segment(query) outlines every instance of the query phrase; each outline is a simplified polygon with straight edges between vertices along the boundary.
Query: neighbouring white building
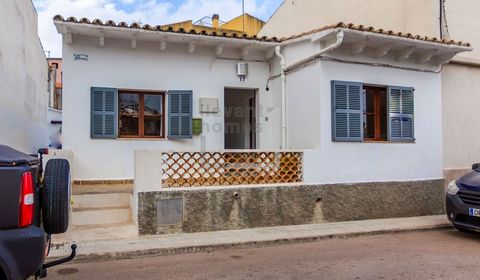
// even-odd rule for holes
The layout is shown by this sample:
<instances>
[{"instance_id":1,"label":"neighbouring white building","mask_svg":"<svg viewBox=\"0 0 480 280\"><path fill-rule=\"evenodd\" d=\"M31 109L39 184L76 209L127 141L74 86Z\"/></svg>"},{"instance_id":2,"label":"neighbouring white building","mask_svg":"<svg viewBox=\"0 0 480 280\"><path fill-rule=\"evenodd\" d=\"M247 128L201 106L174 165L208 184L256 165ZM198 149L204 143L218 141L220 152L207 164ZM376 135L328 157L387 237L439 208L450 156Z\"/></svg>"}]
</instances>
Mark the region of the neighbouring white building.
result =
<instances>
[{"instance_id":1,"label":"neighbouring white building","mask_svg":"<svg viewBox=\"0 0 480 280\"><path fill-rule=\"evenodd\" d=\"M1 98L0 105L0 144L7 145L26 153L34 153L40 148L48 147L49 142L48 135L47 111L48 105L48 67L46 59L37 31L37 15L31 0L20 0L16 1L2 1L0 12L0 17L5 21L0 28L0 94Z\"/></svg>"}]
</instances>

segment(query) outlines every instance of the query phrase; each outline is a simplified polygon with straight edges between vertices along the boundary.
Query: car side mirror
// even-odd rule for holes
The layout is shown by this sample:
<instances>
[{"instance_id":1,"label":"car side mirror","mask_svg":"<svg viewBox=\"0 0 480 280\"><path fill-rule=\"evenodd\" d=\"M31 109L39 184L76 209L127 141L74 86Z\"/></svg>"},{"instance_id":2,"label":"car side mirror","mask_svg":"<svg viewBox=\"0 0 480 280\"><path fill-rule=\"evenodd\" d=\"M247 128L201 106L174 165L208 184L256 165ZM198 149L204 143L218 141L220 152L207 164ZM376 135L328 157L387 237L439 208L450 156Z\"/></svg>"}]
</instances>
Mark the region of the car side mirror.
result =
<instances>
[{"instance_id":1,"label":"car side mirror","mask_svg":"<svg viewBox=\"0 0 480 280\"><path fill-rule=\"evenodd\" d=\"M472 170L477 171L480 167L480 163L476 163L472 164Z\"/></svg>"}]
</instances>

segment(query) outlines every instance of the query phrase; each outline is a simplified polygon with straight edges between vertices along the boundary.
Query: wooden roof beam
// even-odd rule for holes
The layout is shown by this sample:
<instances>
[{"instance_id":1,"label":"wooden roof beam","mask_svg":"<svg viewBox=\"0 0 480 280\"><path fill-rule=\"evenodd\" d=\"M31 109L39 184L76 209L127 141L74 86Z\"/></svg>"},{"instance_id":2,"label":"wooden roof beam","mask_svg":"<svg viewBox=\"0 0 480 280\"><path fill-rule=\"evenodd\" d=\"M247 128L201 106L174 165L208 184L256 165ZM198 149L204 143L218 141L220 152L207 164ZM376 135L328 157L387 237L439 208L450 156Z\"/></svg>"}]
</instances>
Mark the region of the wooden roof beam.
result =
<instances>
[{"instance_id":1,"label":"wooden roof beam","mask_svg":"<svg viewBox=\"0 0 480 280\"><path fill-rule=\"evenodd\" d=\"M415 46L411 46L403 49L397 52L397 56L396 57L398 61L401 61L409 59L413 53L416 49L416 47Z\"/></svg>"},{"instance_id":2,"label":"wooden roof beam","mask_svg":"<svg viewBox=\"0 0 480 280\"><path fill-rule=\"evenodd\" d=\"M73 36L71 30L68 28L67 28L65 36L67 44L71 45L73 42Z\"/></svg>"},{"instance_id":3,"label":"wooden roof beam","mask_svg":"<svg viewBox=\"0 0 480 280\"><path fill-rule=\"evenodd\" d=\"M357 42L351 45L350 48L350 54L353 56L361 54L364 51L368 44L368 42L367 40L363 40L358 42Z\"/></svg>"},{"instance_id":4,"label":"wooden roof beam","mask_svg":"<svg viewBox=\"0 0 480 280\"><path fill-rule=\"evenodd\" d=\"M251 45L247 45L243 47L242 47L240 51L240 55L242 59L245 59L248 55L250 51L251 47Z\"/></svg>"},{"instance_id":5,"label":"wooden roof beam","mask_svg":"<svg viewBox=\"0 0 480 280\"><path fill-rule=\"evenodd\" d=\"M159 44L159 51L163 52L164 51L165 51L167 47L167 43L166 40L162 39Z\"/></svg>"},{"instance_id":6,"label":"wooden roof beam","mask_svg":"<svg viewBox=\"0 0 480 280\"><path fill-rule=\"evenodd\" d=\"M105 33L103 32L101 32L98 38L99 39L98 44L98 46L102 48L103 46L104 48L105 42Z\"/></svg>"},{"instance_id":7,"label":"wooden roof beam","mask_svg":"<svg viewBox=\"0 0 480 280\"><path fill-rule=\"evenodd\" d=\"M392 49L393 43L387 43L373 50L374 56L376 58L380 58L386 56L390 51Z\"/></svg>"},{"instance_id":8,"label":"wooden roof beam","mask_svg":"<svg viewBox=\"0 0 480 280\"><path fill-rule=\"evenodd\" d=\"M224 49L224 43L220 43L216 45L215 48L215 54L217 57L221 55L223 53Z\"/></svg>"},{"instance_id":9,"label":"wooden roof beam","mask_svg":"<svg viewBox=\"0 0 480 280\"><path fill-rule=\"evenodd\" d=\"M190 41L188 45L187 52L190 54L195 52L196 46L196 42L194 41Z\"/></svg>"},{"instance_id":10,"label":"wooden roof beam","mask_svg":"<svg viewBox=\"0 0 480 280\"><path fill-rule=\"evenodd\" d=\"M429 50L419 54L417 57L417 62L420 63L425 63L431 61L431 59L435 56L438 51L437 49L432 49L434 50Z\"/></svg>"},{"instance_id":11,"label":"wooden roof beam","mask_svg":"<svg viewBox=\"0 0 480 280\"><path fill-rule=\"evenodd\" d=\"M137 45L137 36L135 33L131 38L131 43L130 47L131 49L135 49Z\"/></svg>"}]
</instances>

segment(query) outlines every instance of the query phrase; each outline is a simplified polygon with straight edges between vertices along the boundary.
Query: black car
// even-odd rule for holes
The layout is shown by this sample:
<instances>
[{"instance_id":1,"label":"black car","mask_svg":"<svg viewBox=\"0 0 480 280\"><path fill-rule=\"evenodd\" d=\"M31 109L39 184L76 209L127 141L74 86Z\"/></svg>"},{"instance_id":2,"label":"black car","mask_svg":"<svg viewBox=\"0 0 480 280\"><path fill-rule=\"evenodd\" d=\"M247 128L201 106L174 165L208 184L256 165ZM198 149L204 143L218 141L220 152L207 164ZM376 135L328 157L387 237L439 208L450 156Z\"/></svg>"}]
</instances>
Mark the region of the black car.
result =
<instances>
[{"instance_id":1,"label":"black car","mask_svg":"<svg viewBox=\"0 0 480 280\"><path fill-rule=\"evenodd\" d=\"M61 159L52 159L47 162L44 173L42 167L42 156L47 150L40 151L34 156L25 154L4 145L0 145L0 279L25 279L30 276L45 277L47 268L51 266L71 260L75 255L75 248L72 244L72 254L67 258L49 263L44 263L50 248L51 235L65 232L68 228L70 200L70 167L68 161Z\"/></svg>"},{"instance_id":2,"label":"black car","mask_svg":"<svg viewBox=\"0 0 480 280\"><path fill-rule=\"evenodd\" d=\"M469 232L474 231L480 232L480 164L472 164L472 169L473 170L456 180L452 181L448 184L446 198L446 209L447 217L454 227L461 231L465 231Z\"/></svg>"}]
</instances>

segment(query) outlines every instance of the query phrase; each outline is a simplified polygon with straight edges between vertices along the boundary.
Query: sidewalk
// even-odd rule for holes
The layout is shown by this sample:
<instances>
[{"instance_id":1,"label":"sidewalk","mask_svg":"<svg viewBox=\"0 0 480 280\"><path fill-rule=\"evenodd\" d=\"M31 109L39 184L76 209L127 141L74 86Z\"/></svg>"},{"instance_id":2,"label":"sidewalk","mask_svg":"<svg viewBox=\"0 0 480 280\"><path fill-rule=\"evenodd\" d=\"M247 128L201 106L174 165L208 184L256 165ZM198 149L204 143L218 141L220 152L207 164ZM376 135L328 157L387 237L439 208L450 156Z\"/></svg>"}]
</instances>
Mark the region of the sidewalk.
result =
<instances>
[{"instance_id":1,"label":"sidewalk","mask_svg":"<svg viewBox=\"0 0 480 280\"><path fill-rule=\"evenodd\" d=\"M437 216L428 216L405 218L370 220L330 223L261 228L226 231L146 236L107 240L72 240L72 242L65 242L53 245L48 259L53 259L70 254L70 243L76 243L78 247L76 261L107 260L138 257L143 256L176 254L190 252L210 251L235 247L254 247L299 242L313 241L323 239L348 237L389 233L437 229L451 227L444 214Z\"/></svg>"}]
</instances>

